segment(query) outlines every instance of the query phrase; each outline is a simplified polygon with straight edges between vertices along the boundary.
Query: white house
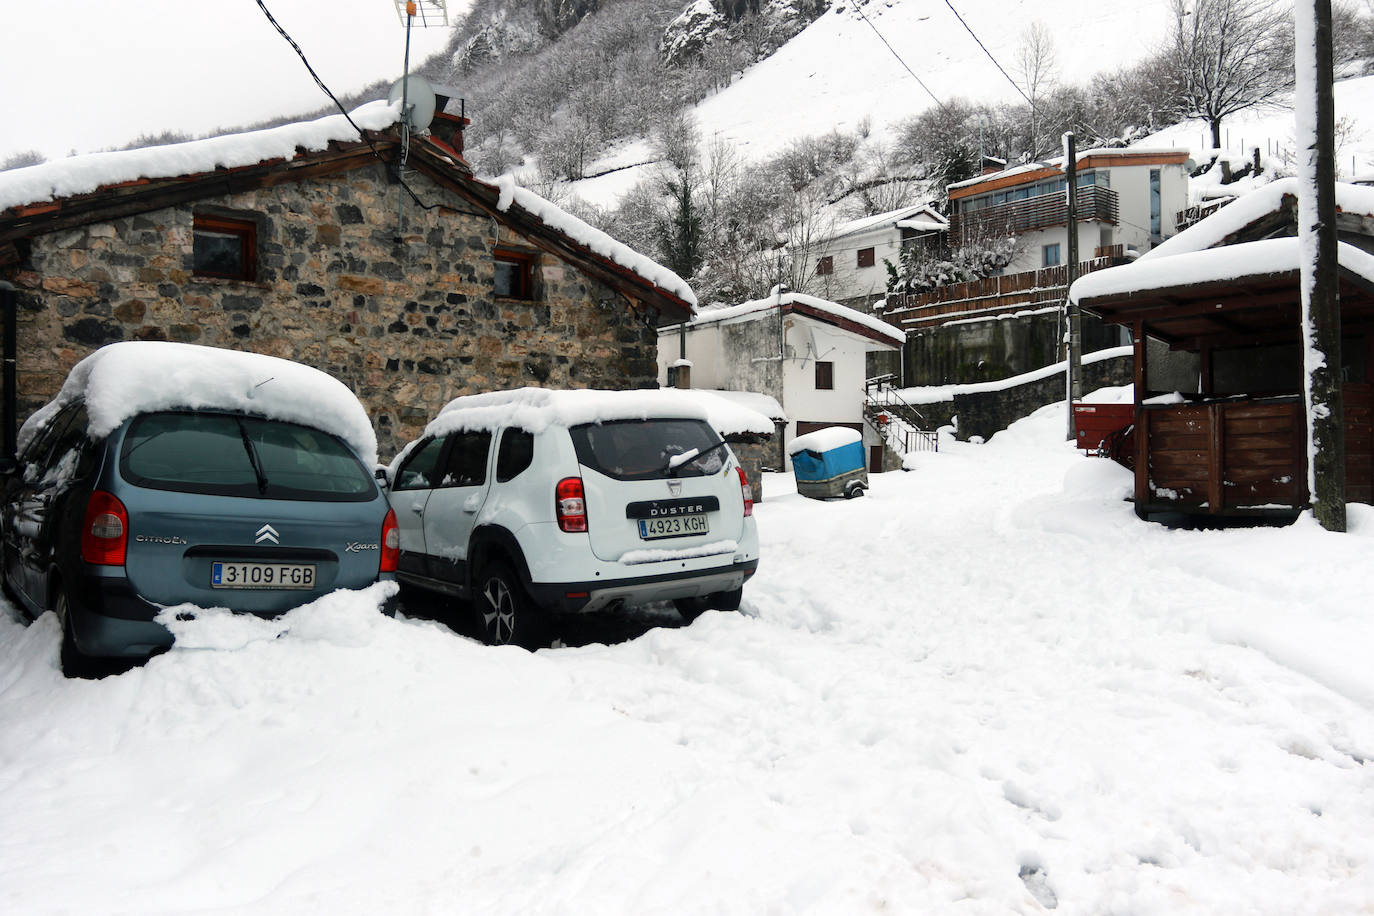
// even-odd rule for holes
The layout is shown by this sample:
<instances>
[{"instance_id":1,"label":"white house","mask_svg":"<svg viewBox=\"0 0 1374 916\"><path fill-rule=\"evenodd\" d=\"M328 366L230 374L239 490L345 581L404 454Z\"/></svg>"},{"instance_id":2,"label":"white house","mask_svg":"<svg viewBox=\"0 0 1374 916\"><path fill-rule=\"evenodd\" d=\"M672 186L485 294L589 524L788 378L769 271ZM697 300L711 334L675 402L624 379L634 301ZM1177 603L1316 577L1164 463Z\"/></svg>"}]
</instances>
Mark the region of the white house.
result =
<instances>
[{"instance_id":1,"label":"white house","mask_svg":"<svg viewBox=\"0 0 1374 916\"><path fill-rule=\"evenodd\" d=\"M807 286L827 299L853 305L865 305L883 298L886 294L888 275L884 261L897 265L903 246L942 242L949 227L948 220L929 204L917 204L885 213L849 221L822 233L819 240L807 246L803 256L808 259L812 277Z\"/></svg>"},{"instance_id":2,"label":"white house","mask_svg":"<svg viewBox=\"0 0 1374 916\"><path fill-rule=\"evenodd\" d=\"M786 293L733 306L701 311L687 323L659 328L658 364L660 383L669 386L766 394L776 400L787 418L778 450L784 455L787 440L825 426L842 425L864 431L866 446L881 446L875 432L865 429L863 418L867 352L900 350L905 338L903 332L873 316L830 301L798 293Z\"/></svg>"},{"instance_id":3,"label":"white house","mask_svg":"<svg viewBox=\"0 0 1374 916\"><path fill-rule=\"evenodd\" d=\"M1177 232L1176 215L1188 206L1188 152L1175 149L1095 149L1079 152L1077 166L1078 249L1080 261L1096 257L1121 257L1132 251L1142 253ZM1023 248L1004 271L1007 275L1066 263L1068 245L1065 162L1061 156L1048 162L1018 165L949 186L951 245L959 246L981 239L1016 234Z\"/></svg>"}]
</instances>

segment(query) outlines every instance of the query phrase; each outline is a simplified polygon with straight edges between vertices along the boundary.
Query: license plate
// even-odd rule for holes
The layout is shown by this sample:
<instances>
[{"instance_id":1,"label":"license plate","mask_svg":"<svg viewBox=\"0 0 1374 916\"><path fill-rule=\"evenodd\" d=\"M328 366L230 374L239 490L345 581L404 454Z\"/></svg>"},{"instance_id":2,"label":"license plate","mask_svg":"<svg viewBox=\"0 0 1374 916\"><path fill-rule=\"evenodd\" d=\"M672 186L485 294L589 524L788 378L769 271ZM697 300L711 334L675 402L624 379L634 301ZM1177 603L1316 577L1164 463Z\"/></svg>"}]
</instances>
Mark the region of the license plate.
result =
<instances>
[{"instance_id":1,"label":"license plate","mask_svg":"<svg viewBox=\"0 0 1374 916\"><path fill-rule=\"evenodd\" d=\"M638 520L641 539L669 538L709 533L709 528L706 514L688 515Z\"/></svg>"},{"instance_id":2,"label":"license plate","mask_svg":"<svg viewBox=\"0 0 1374 916\"><path fill-rule=\"evenodd\" d=\"M212 562L211 582L212 588L271 589L309 589L315 586L315 564L259 563L246 562L240 563Z\"/></svg>"}]
</instances>

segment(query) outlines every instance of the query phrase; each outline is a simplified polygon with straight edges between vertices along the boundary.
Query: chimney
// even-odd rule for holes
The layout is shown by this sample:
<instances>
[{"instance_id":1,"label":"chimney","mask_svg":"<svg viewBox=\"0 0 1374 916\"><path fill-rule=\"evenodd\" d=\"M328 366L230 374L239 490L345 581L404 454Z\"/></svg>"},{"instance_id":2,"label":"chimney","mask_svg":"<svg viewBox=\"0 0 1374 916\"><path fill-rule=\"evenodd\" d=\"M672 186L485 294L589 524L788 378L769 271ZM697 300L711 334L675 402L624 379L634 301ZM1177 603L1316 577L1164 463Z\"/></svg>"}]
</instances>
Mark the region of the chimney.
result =
<instances>
[{"instance_id":1,"label":"chimney","mask_svg":"<svg viewBox=\"0 0 1374 916\"><path fill-rule=\"evenodd\" d=\"M472 122L465 115L465 99L458 98L458 90L453 87L441 85L433 85L436 98L436 113L430 127L430 131L433 136L452 148L461 155L464 151L464 128ZM456 98L459 103L460 111L458 115L448 114L445 110L450 100Z\"/></svg>"}]
</instances>

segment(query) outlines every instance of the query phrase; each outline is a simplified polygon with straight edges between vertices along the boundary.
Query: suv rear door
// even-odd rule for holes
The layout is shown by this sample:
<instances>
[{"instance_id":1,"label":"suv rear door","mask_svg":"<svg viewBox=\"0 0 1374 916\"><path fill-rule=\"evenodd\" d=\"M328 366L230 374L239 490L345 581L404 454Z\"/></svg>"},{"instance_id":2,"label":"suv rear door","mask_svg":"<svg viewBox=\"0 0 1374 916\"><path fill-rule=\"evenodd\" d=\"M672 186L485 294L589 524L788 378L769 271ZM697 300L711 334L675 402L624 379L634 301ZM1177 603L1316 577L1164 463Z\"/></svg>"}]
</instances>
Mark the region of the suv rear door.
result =
<instances>
[{"instance_id":1,"label":"suv rear door","mask_svg":"<svg viewBox=\"0 0 1374 916\"><path fill-rule=\"evenodd\" d=\"M590 543L596 557L614 563L632 551L681 551L701 548L743 538L743 500L734 458L719 436L703 420L660 418L643 420L625 420L575 426L569 429L582 471ZM677 464L672 459L696 449L700 457Z\"/></svg>"}]
</instances>

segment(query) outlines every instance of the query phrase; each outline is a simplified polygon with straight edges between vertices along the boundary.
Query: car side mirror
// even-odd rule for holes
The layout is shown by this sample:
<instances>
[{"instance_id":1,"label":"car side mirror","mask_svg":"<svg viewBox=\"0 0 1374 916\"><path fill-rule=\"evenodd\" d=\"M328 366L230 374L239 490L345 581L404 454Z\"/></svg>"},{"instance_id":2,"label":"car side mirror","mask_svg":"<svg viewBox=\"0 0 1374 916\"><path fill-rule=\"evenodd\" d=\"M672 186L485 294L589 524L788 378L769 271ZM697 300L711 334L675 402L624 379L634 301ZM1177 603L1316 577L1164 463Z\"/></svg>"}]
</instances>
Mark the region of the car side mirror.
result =
<instances>
[{"instance_id":1,"label":"car side mirror","mask_svg":"<svg viewBox=\"0 0 1374 916\"><path fill-rule=\"evenodd\" d=\"M380 465L374 468L374 477L383 488L389 489L392 486L387 467Z\"/></svg>"}]
</instances>

